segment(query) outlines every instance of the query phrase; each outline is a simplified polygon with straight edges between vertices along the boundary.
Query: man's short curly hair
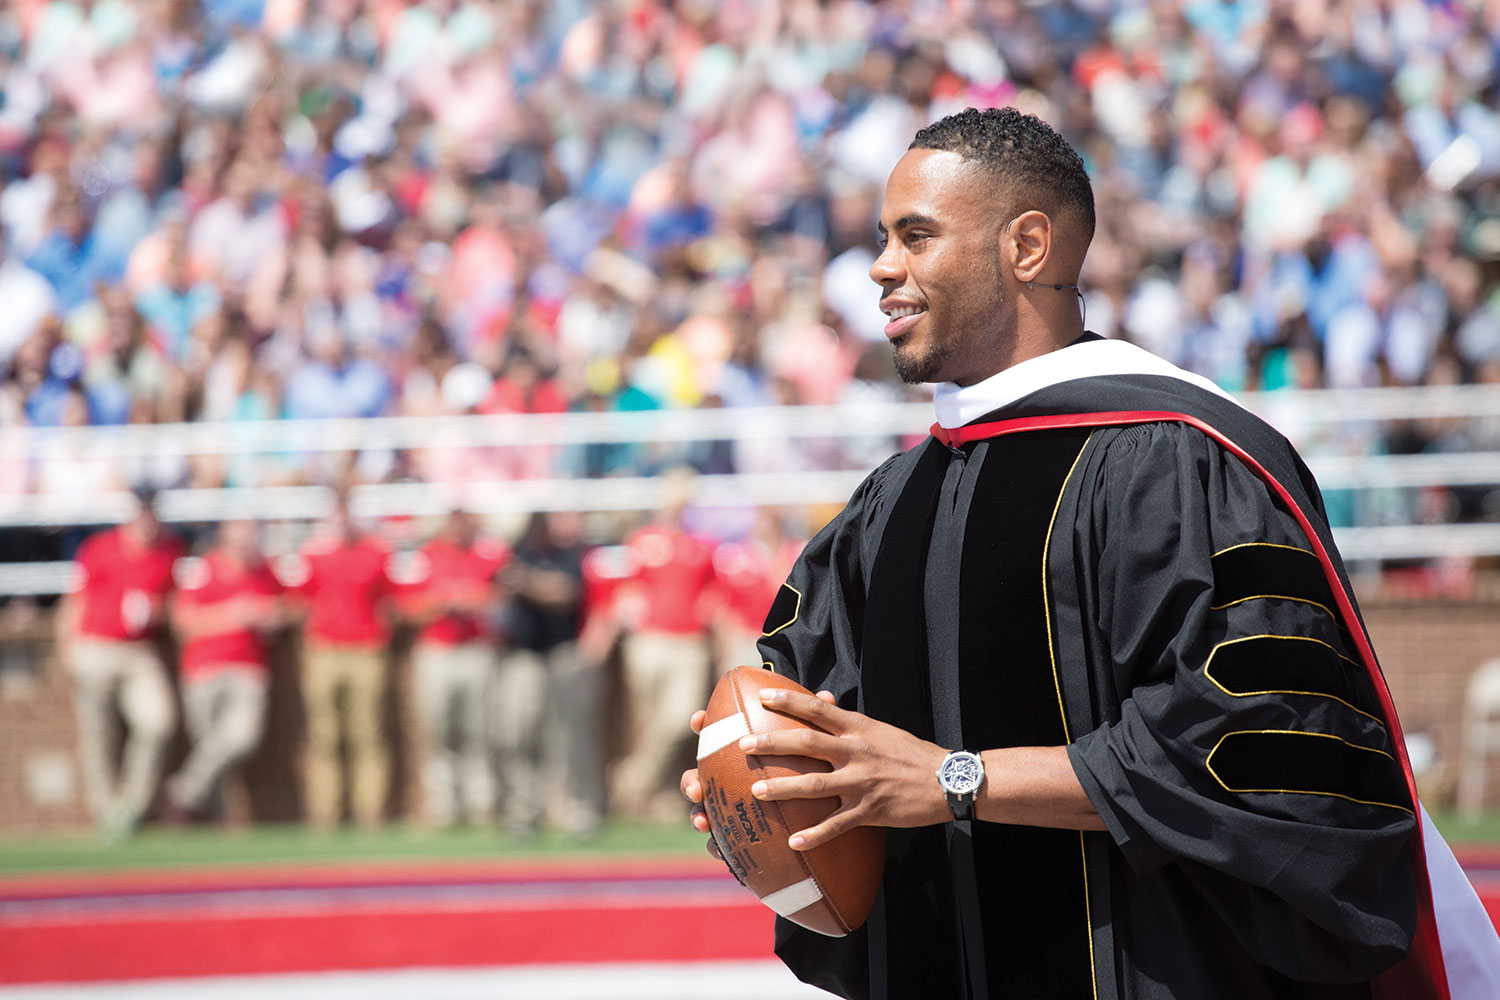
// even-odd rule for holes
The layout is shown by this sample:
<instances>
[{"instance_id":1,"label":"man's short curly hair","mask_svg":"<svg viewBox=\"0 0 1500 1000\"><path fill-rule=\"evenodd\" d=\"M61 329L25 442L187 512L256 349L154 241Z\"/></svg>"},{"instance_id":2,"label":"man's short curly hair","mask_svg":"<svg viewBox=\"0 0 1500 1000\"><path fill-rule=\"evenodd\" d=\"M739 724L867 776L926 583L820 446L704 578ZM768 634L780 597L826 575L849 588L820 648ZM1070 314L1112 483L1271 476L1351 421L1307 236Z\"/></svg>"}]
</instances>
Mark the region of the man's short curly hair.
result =
<instances>
[{"instance_id":1,"label":"man's short curly hair","mask_svg":"<svg viewBox=\"0 0 1500 1000\"><path fill-rule=\"evenodd\" d=\"M1008 194L1032 203L1015 205L1017 211L1035 208L1054 216L1071 209L1083 225L1085 244L1092 238L1096 224L1092 187L1082 158L1062 136L1039 117L1008 107L1000 109L967 109L939 120L919 130L908 149L928 149L954 152L990 171Z\"/></svg>"}]
</instances>

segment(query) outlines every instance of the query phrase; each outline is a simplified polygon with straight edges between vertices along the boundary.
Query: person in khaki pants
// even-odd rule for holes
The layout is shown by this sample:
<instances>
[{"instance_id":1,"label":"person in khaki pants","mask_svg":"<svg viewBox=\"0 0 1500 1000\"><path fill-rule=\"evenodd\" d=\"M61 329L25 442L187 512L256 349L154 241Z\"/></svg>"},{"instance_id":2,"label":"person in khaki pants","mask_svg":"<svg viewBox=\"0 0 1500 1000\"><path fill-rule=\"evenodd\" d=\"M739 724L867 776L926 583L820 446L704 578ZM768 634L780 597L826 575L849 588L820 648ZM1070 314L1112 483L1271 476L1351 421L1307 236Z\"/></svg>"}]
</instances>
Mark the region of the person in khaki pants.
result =
<instances>
[{"instance_id":1,"label":"person in khaki pants","mask_svg":"<svg viewBox=\"0 0 1500 1000\"><path fill-rule=\"evenodd\" d=\"M369 828L383 823L390 782L390 750L384 720L388 680L386 663L390 634L387 608L394 588L387 571L389 551L382 541L359 530L341 498L322 533L307 544L298 565L296 587L307 603L301 683L307 727L307 749L304 782L304 809L310 825L323 830L337 825L341 817L343 776L339 756L340 737L347 743L351 810L356 824Z\"/></svg>"},{"instance_id":2,"label":"person in khaki pants","mask_svg":"<svg viewBox=\"0 0 1500 1000\"><path fill-rule=\"evenodd\" d=\"M461 819L470 823L486 822L494 815L495 783L492 762L495 687L498 659L489 610L496 600L495 578L510 555L502 543L480 535L473 515L456 509L449 514L438 534L414 555L401 580L405 615L421 628L412 653L417 709L421 724L421 759L418 766L423 790L423 816L429 825L446 828Z\"/></svg>"},{"instance_id":3,"label":"person in khaki pants","mask_svg":"<svg viewBox=\"0 0 1500 1000\"><path fill-rule=\"evenodd\" d=\"M267 639L285 619L281 585L262 556L257 524L246 520L230 520L220 526L216 546L180 576L180 589L173 608L173 624L182 647L179 658L184 717L193 748L179 770L165 782L164 805L170 819L185 822L204 820L221 809L221 779L250 757L260 744L265 727L270 672Z\"/></svg>"},{"instance_id":4,"label":"person in khaki pants","mask_svg":"<svg viewBox=\"0 0 1500 1000\"><path fill-rule=\"evenodd\" d=\"M626 709L627 749L611 771L611 805L628 815L663 820L681 811L673 778L678 760L691 754L680 725L684 705L689 713L707 700L711 670L709 631L710 589L713 583L712 545L686 531L684 516L693 491L691 475L679 472L666 478L666 497L654 520L631 534L626 541L633 576L621 586L614 609L617 620L627 629L622 648L622 677Z\"/></svg>"},{"instance_id":5,"label":"person in khaki pants","mask_svg":"<svg viewBox=\"0 0 1500 1000\"><path fill-rule=\"evenodd\" d=\"M86 803L96 827L109 836L126 835L138 825L154 801L166 748L176 724L176 710L168 674L157 647L174 584L174 567L184 548L177 539L163 532L148 492L138 493L139 509L125 525L90 536L75 556L80 578L77 592L65 598L56 619L59 655L71 678L76 712L78 748ZM127 727L118 773L113 760L117 711Z\"/></svg>"}]
</instances>

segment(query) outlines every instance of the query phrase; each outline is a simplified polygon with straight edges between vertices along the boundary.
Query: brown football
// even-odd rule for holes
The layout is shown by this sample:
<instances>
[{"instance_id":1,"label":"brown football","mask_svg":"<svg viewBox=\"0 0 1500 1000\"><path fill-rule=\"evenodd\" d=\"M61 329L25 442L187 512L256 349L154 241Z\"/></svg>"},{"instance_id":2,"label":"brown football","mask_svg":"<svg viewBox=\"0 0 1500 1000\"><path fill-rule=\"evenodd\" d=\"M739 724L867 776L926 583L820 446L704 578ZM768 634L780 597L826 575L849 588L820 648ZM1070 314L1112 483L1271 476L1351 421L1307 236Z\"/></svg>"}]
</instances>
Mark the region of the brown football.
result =
<instances>
[{"instance_id":1,"label":"brown football","mask_svg":"<svg viewBox=\"0 0 1500 1000\"><path fill-rule=\"evenodd\" d=\"M800 852L788 846L789 835L820 823L840 805L837 798L760 801L751 796L750 787L756 780L831 770L825 761L799 756L760 756L742 752L737 743L746 734L812 727L805 721L765 709L758 695L763 688L780 687L806 693L802 685L761 668L741 666L727 673L712 692L699 742L698 767L707 816L716 845L733 872L769 908L801 926L829 936L842 936L862 925L869 915L881 882L885 856L885 830L879 827L858 827L817 848Z\"/></svg>"}]
</instances>

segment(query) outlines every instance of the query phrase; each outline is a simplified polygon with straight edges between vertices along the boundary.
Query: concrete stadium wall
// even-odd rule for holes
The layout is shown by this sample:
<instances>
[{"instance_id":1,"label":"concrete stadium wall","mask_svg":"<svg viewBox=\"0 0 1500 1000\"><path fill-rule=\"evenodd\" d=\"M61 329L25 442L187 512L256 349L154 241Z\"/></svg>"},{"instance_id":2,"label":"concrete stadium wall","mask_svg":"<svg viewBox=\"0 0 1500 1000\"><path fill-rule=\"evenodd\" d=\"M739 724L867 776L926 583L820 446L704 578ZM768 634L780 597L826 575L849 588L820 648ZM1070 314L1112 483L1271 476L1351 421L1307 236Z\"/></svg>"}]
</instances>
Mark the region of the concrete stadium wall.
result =
<instances>
[{"instance_id":1,"label":"concrete stadium wall","mask_svg":"<svg viewBox=\"0 0 1500 1000\"><path fill-rule=\"evenodd\" d=\"M0 835L84 828L88 821L81 800L74 746L74 726L67 680L52 655L49 623L45 617L22 622L0 621ZM1426 733L1435 743L1438 765L1422 777L1426 802L1434 807L1450 804L1456 776L1462 697L1470 675L1485 660L1500 655L1500 600L1376 600L1364 603L1363 609L1407 733ZM229 797L230 815L240 821L287 822L300 819L299 751L302 717L296 683L296 645L288 640L276 652L267 738ZM398 734L391 815L404 819L415 818L420 801L412 764L418 733L411 708L410 677L403 643L397 642L392 658L391 732ZM1500 807L1500 764L1492 768L1486 798L1489 807ZM185 746L179 735L168 765L180 762Z\"/></svg>"}]
</instances>

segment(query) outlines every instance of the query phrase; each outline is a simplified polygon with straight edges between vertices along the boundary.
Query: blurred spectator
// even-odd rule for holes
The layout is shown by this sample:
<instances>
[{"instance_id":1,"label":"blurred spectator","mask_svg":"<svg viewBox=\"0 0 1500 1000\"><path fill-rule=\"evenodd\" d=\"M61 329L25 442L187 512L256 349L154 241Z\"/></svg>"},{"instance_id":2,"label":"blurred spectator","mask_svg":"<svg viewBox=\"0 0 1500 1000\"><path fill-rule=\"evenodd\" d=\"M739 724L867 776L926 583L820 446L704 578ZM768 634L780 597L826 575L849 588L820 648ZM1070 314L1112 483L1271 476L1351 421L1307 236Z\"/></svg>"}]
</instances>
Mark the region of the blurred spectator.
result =
<instances>
[{"instance_id":1,"label":"blurred spectator","mask_svg":"<svg viewBox=\"0 0 1500 1000\"><path fill-rule=\"evenodd\" d=\"M502 577L509 599L504 613L506 689L524 685L517 697L503 696L497 716L502 720L501 745L516 758L532 744L541 751L539 761L517 759L512 768L540 764L541 790L552 789L550 808L564 830L578 836L590 836L597 830L603 805L603 673L601 660L581 654L578 643L583 607L583 549L578 515L570 512L533 513ZM545 698L537 698L534 682L542 684ZM520 734L533 734L533 740L519 739ZM523 784L530 774L508 785Z\"/></svg>"},{"instance_id":2,"label":"blurred spectator","mask_svg":"<svg viewBox=\"0 0 1500 1000\"><path fill-rule=\"evenodd\" d=\"M422 728L422 757L418 763L423 791L423 815L432 826L445 827L460 819L472 824L488 822L495 812L496 794L491 755L495 740L504 738L506 693L497 687L497 639L490 625L496 596L495 579L509 557L503 545L479 535L473 514L457 509L448 515L437 535L417 552L402 576L407 615L420 629L413 652L416 705ZM507 808L531 810L543 791L534 779L515 789L507 785ZM509 755L502 752L502 777Z\"/></svg>"},{"instance_id":3,"label":"blurred spectator","mask_svg":"<svg viewBox=\"0 0 1500 1000\"><path fill-rule=\"evenodd\" d=\"M19 347L37 333L44 319L57 313L57 296L50 283L39 273L24 262L20 256L9 252L8 243L0 227L0 302L7 304L0 314L0 365L7 365Z\"/></svg>"},{"instance_id":4,"label":"blurred spectator","mask_svg":"<svg viewBox=\"0 0 1500 1000\"><path fill-rule=\"evenodd\" d=\"M247 159L237 159L227 170L221 188L222 194L197 212L187 231L185 251L193 272L217 283L232 295L243 292L257 265L264 258L281 250L285 236L281 214L265 200L257 179L258 166Z\"/></svg>"},{"instance_id":5,"label":"blurred spectator","mask_svg":"<svg viewBox=\"0 0 1500 1000\"><path fill-rule=\"evenodd\" d=\"M176 722L175 700L158 645L174 586L173 568L184 549L179 540L163 531L149 491L137 495L138 509L124 525L92 535L77 552L78 590L63 600L55 622L59 655L72 680L85 799L94 822L108 836L131 833L151 807L161 775L163 757ZM114 764L118 716L126 730L118 771Z\"/></svg>"},{"instance_id":6,"label":"blurred spectator","mask_svg":"<svg viewBox=\"0 0 1500 1000\"><path fill-rule=\"evenodd\" d=\"M664 818L681 812L675 782L679 760L688 745L681 721L706 702L711 669L707 592L713 580L712 545L684 530L684 516L695 488L693 472L678 468L667 473L666 498L651 523L633 532L626 540L633 574L615 598L615 612L626 631L623 643L623 694L626 718L626 750L614 766L611 782L612 805L626 814Z\"/></svg>"},{"instance_id":7,"label":"blurred spectator","mask_svg":"<svg viewBox=\"0 0 1500 1000\"><path fill-rule=\"evenodd\" d=\"M98 250L77 191L58 192L51 205L48 227L37 246L26 256L26 263L50 283L57 297L60 309L66 312L93 297L96 282L111 277L106 270L106 261Z\"/></svg>"},{"instance_id":8,"label":"blurred spectator","mask_svg":"<svg viewBox=\"0 0 1500 1000\"><path fill-rule=\"evenodd\" d=\"M195 280L190 275L186 248L180 243L170 248L165 274L149 283L138 292L135 301L140 314L151 327L167 356L181 364L187 357L189 339L194 328L221 308L221 297L218 284L203 278Z\"/></svg>"},{"instance_id":9,"label":"blurred spectator","mask_svg":"<svg viewBox=\"0 0 1500 1000\"><path fill-rule=\"evenodd\" d=\"M36 467L38 484L50 498L56 511L85 520L96 505L98 496L105 491L121 488L129 481L111 453L96 442L69 432L89 424L91 407L87 394L74 382L48 379L34 392L30 401L35 405L43 400L43 393L55 390L57 405L56 430L48 433L48 445ZM51 420L43 406L36 405L34 418L39 422Z\"/></svg>"},{"instance_id":10,"label":"blurred spectator","mask_svg":"<svg viewBox=\"0 0 1500 1000\"><path fill-rule=\"evenodd\" d=\"M375 362L348 349L338 330L327 324L306 330L304 339L308 356L298 364L285 385L284 413L288 418L370 417L382 414L390 402L391 384L384 371Z\"/></svg>"},{"instance_id":11,"label":"blurred spectator","mask_svg":"<svg viewBox=\"0 0 1500 1000\"><path fill-rule=\"evenodd\" d=\"M304 597L307 609L301 680L308 739L304 791L305 813L312 826L328 830L339 823L343 798L342 742L347 748L350 804L354 820L362 827L376 827L383 821L390 782L390 738L385 725L388 678L386 661L390 636L390 602L394 588L387 570L389 552L381 539L358 528L341 494L322 531L305 546L287 581Z\"/></svg>"},{"instance_id":12,"label":"blurred spectator","mask_svg":"<svg viewBox=\"0 0 1500 1000\"><path fill-rule=\"evenodd\" d=\"M513 351L487 394L476 409L481 413L562 413L568 409L568 400L555 380L545 376L528 350L520 348ZM544 478L555 464L556 448L531 444L506 450L498 459L501 479Z\"/></svg>"},{"instance_id":13,"label":"blurred spectator","mask_svg":"<svg viewBox=\"0 0 1500 1000\"><path fill-rule=\"evenodd\" d=\"M749 536L742 540L719 545L712 556L716 594L720 603L714 629L716 663L721 674L739 665L759 666L762 660L755 646L763 634L765 620L776 595L806 541L788 537L783 524L783 512L774 507L761 507L756 512Z\"/></svg>"},{"instance_id":14,"label":"blurred spectator","mask_svg":"<svg viewBox=\"0 0 1500 1000\"><path fill-rule=\"evenodd\" d=\"M216 546L195 563L180 562L179 589L172 611L172 622L180 647L181 694L186 728L193 747L179 770L165 782L164 796L169 815L187 821L206 819L222 810L221 781L257 750L265 728L269 679L268 639L284 620L281 585L262 555L257 523L238 519L220 524Z\"/></svg>"}]
</instances>

